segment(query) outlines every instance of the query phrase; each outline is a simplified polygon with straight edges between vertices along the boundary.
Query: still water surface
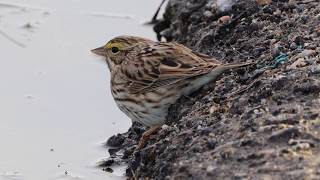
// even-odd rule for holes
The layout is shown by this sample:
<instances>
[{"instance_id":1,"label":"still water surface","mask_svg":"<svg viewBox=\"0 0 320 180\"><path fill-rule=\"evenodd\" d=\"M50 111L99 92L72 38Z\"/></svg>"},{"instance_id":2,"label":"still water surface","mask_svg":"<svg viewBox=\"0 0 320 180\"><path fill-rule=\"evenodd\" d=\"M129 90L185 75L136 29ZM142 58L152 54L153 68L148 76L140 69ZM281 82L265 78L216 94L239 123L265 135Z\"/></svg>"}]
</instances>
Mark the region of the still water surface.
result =
<instances>
[{"instance_id":1,"label":"still water surface","mask_svg":"<svg viewBox=\"0 0 320 180\"><path fill-rule=\"evenodd\" d=\"M108 137L116 133L126 131L130 125L130 121L116 107L109 90L109 76L106 64L98 57L90 53L90 49L98 47L114 36L124 34L138 35L154 39L153 28L141 25L151 18L161 0L141 0L137 1L125 0L86 0L0 0L0 117L0 180L76 180L94 180L123 179L121 170L112 175L95 168L96 162L107 156L107 150L101 145Z\"/></svg>"}]
</instances>

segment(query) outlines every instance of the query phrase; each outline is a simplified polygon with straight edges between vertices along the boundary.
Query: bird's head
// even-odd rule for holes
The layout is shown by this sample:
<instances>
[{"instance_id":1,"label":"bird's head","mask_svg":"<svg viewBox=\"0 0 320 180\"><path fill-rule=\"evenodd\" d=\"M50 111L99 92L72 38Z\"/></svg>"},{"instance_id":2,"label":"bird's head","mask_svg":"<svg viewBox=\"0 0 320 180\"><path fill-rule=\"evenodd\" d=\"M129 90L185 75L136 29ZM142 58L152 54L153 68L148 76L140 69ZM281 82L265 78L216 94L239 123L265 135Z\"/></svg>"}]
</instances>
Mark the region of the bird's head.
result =
<instances>
[{"instance_id":1,"label":"bird's head","mask_svg":"<svg viewBox=\"0 0 320 180\"><path fill-rule=\"evenodd\" d=\"M91 50L93 53L102 56L106 57L106 60L108 64L110 70L112 70L114 66L121 64L127 57L128 53L130 53L133 49L141 44L152 42L151 40L143 38L132 36L118 36L107 42L107 44L101 47Z\"/></svg>"}]
</instances>

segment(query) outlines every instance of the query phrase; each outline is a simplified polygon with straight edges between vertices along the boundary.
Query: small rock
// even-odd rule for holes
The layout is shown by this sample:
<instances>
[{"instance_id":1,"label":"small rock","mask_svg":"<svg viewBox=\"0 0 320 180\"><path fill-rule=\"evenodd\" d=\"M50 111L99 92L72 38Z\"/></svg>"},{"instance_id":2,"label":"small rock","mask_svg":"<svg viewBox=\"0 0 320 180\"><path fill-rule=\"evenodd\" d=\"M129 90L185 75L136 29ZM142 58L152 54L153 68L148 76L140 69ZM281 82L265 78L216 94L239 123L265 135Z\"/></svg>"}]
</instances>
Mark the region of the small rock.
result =
<instances>
[{"instance_id":1,"label":"small rock","mask_svg":"<svg viewBox=\"0 0 320 180\"><path fill-rule=\"evenodd\" d=\"M211 107L209 110L210 114L211 114L219 112L219 107L218 106L220 105L216 104L212 106Z\"/></svg>"},{"instance_id":2,"label":"small rock","mask_svg":"<svg viewBox=\"0 0 320 180\"><path fill-rule=\"evenodd\" d=\"M208 127L204 128L201 128L200 133L202 135L208 135L215 130L212 129L214 128Z\"/></svg>"},{"instance_id":3,"label":"small rock","mask_svg":"<svg viewBox=\"0 0 320 180\"><path fill-rule=\"evenodd\" d=\"M121 134L116 134L118 135L114 135L108 139L106 144L109 146L116 147L120 147L124 141L125 139L125 137Z\"/></svg>"},{"instance_id":4,"label":"small rock","mask_svg":"<svg viewBox=\"0 0 320 180\"><path fill-rule=\"evenodd\" d=\"M277 41L277 39L271 39L270 42L271 45L275 44Z\"/></svg>"},{"instance_id":5,"label":"small rock","mask_svg":"<svg viewBox=\"0 0 320 180\"><path fill-rule=\"evenodd\" d=\"M213 140L208 140L207 143L207 147L212 150L215 149L215 148L217 144L217 142Z\"/></svg>"},{"instance_id":6,"label":"small rock","mask_svg":"<svg viewBox=\"0 0 320 180\"><path fill-rule=\"evenodd\" d=\"M295 69L306 66L307 64L304 58L298 58L294 63L289 66L288 67L289 70Z\"/></svg>"},{"instance_id":7,"label":"small rock","mask_svg":"<svg viewBox=\"0 0 320 180\"><path fill-rule=\"evenodd\" d=\"M230 16L226 15L227 16L223 16L218 19L218 22L222 23L226 23L230 22L231 18Z\"/></svg>"},{"instance_id":8,"label":"small rock","mask_svg":"<svg viewBox=\"0 0 320 180\"><path fill-rule=\"evenodd\" d=\"M215 168L214 166L210 165L206 168L207 173L208 172L212 172Z\"/></svg>"},{"instance_id":9,"label":"small rock","mask_svg":"<svg viewBox=\"0 0 320 180\"><path fill-rule=\"evenodd\" d=\"M301 21L304 25L305 24L309 21L310 17L307 15L305 15L301 17Z\"/></svg>"},{"instance_id":10,"label":"small rock","mask_svg":"<svg viewBox=\"0 0 320 180\"><path fill-rule=\"evenodd\" d=\"M267 5L273 2L271 1L273 0L256 0L256 2L260 5Z\"/></svg>"},{"instance_id":11,"label":"small rock","mask_svg":"<svg viewBox=\"0 0 320 180\"><path fill-rule=\"evenodd\" d=\"M213 17L213 13L210 11L206 11L202 14L207 18L209 18Z\"/></svg>"},{"instance_id":12,"label":"small rock","mask_svg":"<svg viewBox=\"0 0 320 180\"><path fill-rule=\"evenodd\" d=\"M279 43L281 42L276 43L274 44L272 49L272 53L274 57L278 56L280 53L284 52L285 48Z\"/></svg>"},{"instance_id":13,"label":"small rock","mask_svg":"<svg viewBox=\"0 0 320 180\"><path fill-rule=\"evenodd\" d=\"M304 40L302 36L296 36L294 39L294 41L297 45L302 46L303 46L304 42Z\"/></svg>"},{"instance_id":14,"label":"small rock","mask_svg":"<svg viewBox=\"0 0 320 180\"><path fill-rule=\"evenodd\" d=\"M160 129L167 130L170 128L168 125L164 124L160 127L162 128Z\"/></svg>"},{"instance_id":15,"label":"small rock","mask_svg":"<svg viewBox=\"0 0 320 180\"><path fill-rule=\"evenodd\" d=\"M298 47L296 43L294 42L293 41L290 45L290 49L293 50L297 49Z\"/></svg>"},{"instance_id":16,"label":"small rock","mask_svg":"<svg viewBox=\"0 0 320 180\"><path fill-rule=\"evenodd\" d=\"M272 14L277 15L281 15L281 11L278 9Z\"/></svg>"},{"instance_id":17,"label":"small rock","mask_svg":"<svg viewBox=\"0 0 320 180\"><path fill-rule=\"evenodd\" d=\"M269 6L264 6L263 8L263 12L266 13L270 14L274 14L275 10L276 12L276 8L277 7L273 6L267 5Z\"/></svg>"},{"instance_id":18,"label":"small rock","mask_svg":"<svg viewBox=\"0 0 320 180\"><path fill-rule=\"evenodd\" d=\"M113 173L114 171L112 168L108 167L107 168L103 168L103 171L110 173Z\"/></svg>"},{"instance_id":19,"label":"small rock","mask_svg":"<svg viewBox=\"0 0 320 180\"><path fill-rule=\"evenodd\" d=\"M110 155L111 156L115 155L119 150L120 149L114 148L109 148L108 151Z\"/></svg>"},{"instance_id":20,"label":"small rock","mask_svg":"<svg viewBox=\"0 0 320 180\"><path fill-rule=\"evenodd\" d=\"M99 162L99 167L108 167L114 164L115 163L114 159L107 159L109 160L105 160L100 163Z\"/></svg>"}]
</instances>

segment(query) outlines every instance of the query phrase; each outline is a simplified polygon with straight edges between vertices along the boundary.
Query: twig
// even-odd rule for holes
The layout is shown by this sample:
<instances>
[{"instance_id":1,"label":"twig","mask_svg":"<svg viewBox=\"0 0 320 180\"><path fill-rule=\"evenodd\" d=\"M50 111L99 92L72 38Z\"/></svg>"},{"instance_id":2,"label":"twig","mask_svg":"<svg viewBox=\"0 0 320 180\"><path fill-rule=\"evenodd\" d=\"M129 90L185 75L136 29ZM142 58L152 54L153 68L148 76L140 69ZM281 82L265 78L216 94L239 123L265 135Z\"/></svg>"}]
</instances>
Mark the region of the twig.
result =
<instances>
[{"instance_id":1,"label":"twig","mask_svg":"<svg viewBox=\"0 0 320 180\"><path fill-rule=\"evenodd\" d=\"M1 35L6 38L6 39L19 46L20 47L25 48L26 46L22 43L16 40L8 34L1 30L0 31L0 35Z\"/></svg>"},{"instance_id":2,"label":"twig","mask_svg":"<svg viewBox=\"0 0 320 180\"><path fill-rule=\"evenodd\" d=\"M161 8L166 0L162 0L162 1L154 15L151 20L152 21L145 23L148 24L154 24L158 22L157 17L159 13Z\"/></svg>"},{"instance_id":3,"label":"twig","mask_svg":"<svg viewBox=\"0 0 320 180\"><path fill-rule=\"evenodd\" d=\"M260 79L256 79L247 86L243 88L241 88L234 92L230 94L227 98L229 98L235 95L240 94L243 92L247 91L249 89L255 85Z\"/></svg>"}]
</instances>

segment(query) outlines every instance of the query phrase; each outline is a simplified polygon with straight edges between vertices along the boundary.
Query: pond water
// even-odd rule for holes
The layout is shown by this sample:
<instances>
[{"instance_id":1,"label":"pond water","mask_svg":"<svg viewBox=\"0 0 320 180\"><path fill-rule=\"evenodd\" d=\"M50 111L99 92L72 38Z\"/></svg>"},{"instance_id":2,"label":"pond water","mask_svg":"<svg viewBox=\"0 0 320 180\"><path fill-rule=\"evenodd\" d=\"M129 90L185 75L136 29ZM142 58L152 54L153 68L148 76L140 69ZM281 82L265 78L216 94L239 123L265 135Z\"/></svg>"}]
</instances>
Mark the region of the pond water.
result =
<instances>
[{"instance_id":1,"label":"pond water","mask_svg":"<svg viewBox=\"0 0 320 180\"><path fill-rule=\"evenodd\" d=\"M125 34L137 35L154 39L156 38L150 26L144 26L143 22L148 22L162 0L141 0L137 1L123 0L112 1L104 0L0 0L0 47L1 51L0 64L0 123L0 180L43 180L47 179L58 180L86 180L124 179L122 168L111 175L95 167L97 162L107 156L107 149L102 146L108 137L114 134L127 131L131 123L128 118L118 110L111 96L109 89L109 76L106 64L98 57L92 54L89 50L105 44L113 36Z\"/></svg>"}]
</instances>

